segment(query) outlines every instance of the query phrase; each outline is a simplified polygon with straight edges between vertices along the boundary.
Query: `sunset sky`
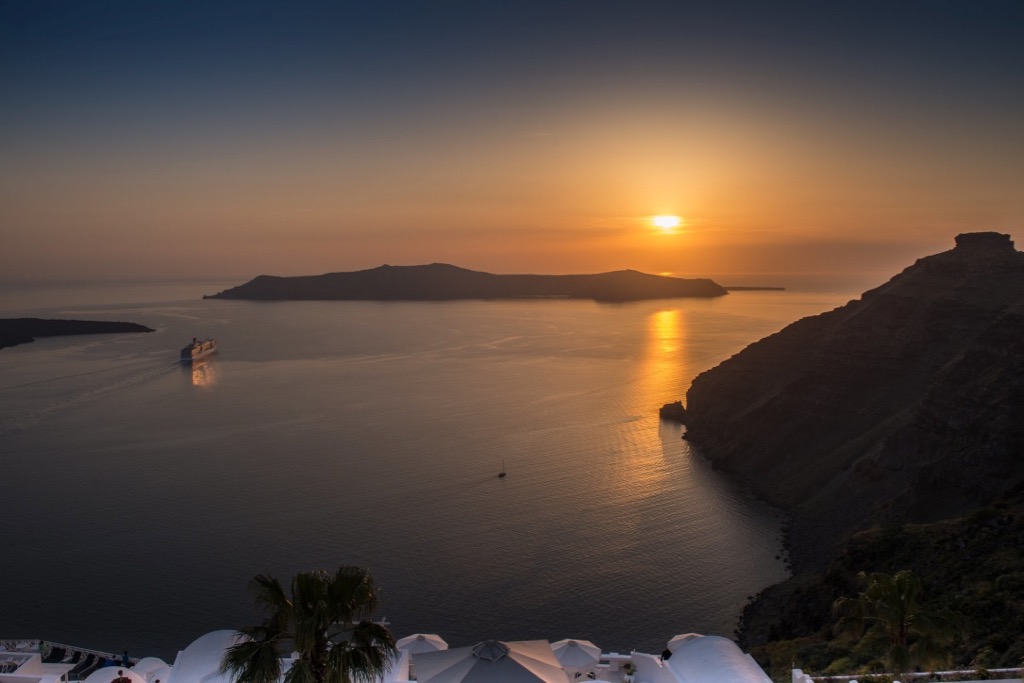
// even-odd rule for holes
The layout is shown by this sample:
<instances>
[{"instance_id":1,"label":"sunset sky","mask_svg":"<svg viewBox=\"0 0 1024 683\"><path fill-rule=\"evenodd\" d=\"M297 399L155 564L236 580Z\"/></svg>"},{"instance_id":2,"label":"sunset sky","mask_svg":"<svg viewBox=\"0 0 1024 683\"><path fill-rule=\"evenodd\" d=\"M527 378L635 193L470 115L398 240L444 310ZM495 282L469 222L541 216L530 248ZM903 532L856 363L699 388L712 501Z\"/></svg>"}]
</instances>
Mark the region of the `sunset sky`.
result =
<instances>
[{"instance_id":1,"label":"sunset sky","mask_svg":"<svg viewBox=\"0 0 1024 683\"><path fill-rule=\"evenodd\" d=\"M920 256L951 248L957 232L986 229L1010 233L1021 247L1024 232L1024 2L696 2L649 0L441 0L341 2L85 1L6 0L0 4L0 281L211 277L243 280L262 273L289 275L435 262L500 273L569 273L630 269L714 278L724 284L789 284L809 275L882 281ZM651 225L652 215L681 216L681 227L665 231Z\"/></svg>"}]
</instances>

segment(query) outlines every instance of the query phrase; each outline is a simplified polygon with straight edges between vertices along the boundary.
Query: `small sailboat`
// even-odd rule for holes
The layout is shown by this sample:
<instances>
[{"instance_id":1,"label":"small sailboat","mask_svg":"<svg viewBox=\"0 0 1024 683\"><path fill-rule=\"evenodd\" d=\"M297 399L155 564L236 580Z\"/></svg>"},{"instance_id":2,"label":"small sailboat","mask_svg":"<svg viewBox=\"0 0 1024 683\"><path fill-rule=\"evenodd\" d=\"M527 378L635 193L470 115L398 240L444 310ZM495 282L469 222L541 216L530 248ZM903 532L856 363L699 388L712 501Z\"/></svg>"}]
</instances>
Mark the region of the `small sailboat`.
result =
<instances>
[{"instance_id":1,"label":"small sailboat","mask_svg":"<svg viewBox=\"0 0 1024 683\"><path fill-rule=\"evenodd\" d=\"M505 466L505 462L503 459L503 463L502 468L498 475L497 474L498 478L504 478L507 474Z\"/></svg>"}]
</instances>

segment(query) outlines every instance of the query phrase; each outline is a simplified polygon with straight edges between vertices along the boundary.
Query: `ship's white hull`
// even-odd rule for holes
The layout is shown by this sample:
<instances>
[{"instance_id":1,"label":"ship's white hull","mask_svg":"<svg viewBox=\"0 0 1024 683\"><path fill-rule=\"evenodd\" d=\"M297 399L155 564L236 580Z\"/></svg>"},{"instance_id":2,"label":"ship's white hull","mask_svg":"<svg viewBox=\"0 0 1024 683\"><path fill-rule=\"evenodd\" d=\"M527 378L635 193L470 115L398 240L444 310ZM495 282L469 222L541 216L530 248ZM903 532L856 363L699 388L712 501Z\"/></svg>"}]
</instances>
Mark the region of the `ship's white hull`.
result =
<instances>
[{"instance_id":1,"label":"ship's white hull","mask_svg":"<svg viewBox=\"0 0 1024 683\"><path fill-rule=\"evenodd\" d=\"M181 362L187 364L209 356L216 352L217 348L216 340L210 339L200 341L194 339L192 344L182 349L180 356Z\"/></svg>"}]
</instances>

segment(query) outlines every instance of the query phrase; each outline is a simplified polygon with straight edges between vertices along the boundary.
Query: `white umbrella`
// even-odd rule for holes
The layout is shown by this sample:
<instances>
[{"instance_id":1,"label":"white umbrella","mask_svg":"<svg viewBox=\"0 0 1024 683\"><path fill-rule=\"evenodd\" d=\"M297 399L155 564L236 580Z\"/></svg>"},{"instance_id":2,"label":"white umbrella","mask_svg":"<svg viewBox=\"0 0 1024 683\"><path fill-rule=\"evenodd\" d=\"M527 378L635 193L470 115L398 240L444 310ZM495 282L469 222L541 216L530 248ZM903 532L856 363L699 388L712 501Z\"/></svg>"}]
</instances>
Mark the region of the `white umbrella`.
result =
<instances>
[{"instance_id":1,"label":"white umbrella","mask_svg":"<svg viewBox=\"0 0 1024 683\"><path fill-rule=\"evenodd\" d=\"M670 652L674 653L679 647L683 643L692 639L702 637L701 634L691 633L685 634L678 634L668 641L667 646Z\"/></svg>"},{"instance_id":2,"label":"white umbrella","mask_svg":"<svg viewBox=\"0 0 1024 683\"><path fill-rule=\"evenodd\" d=\"M591 670L600 661L601 649L589 641L583 640L564 639L551 644L551 648L556 658L565 669L575 674Z\"/></svg>"},{"instance_id":3,"label":"white umbrella","mask_svg":"<svg viewBox=\"0 0 1024 683\"><path fill-rule=\"evenodd\" d=\"M474 646L412 655L418 683L568 683L567 675L554 655L548 642L544 640L503 642L489 639Z\"/></svg>"},{"instance_id":4,"label":"white umbrella","mask_svg":"<svg viewBox=\"0 0 1024 683\"><path fill-rule=\"evenodd\" d=\"M401 650L405 650L411 654L448 650L448 643L436 634L414 634L397 640L396 647Z\"/></svg>"}]
</instances>

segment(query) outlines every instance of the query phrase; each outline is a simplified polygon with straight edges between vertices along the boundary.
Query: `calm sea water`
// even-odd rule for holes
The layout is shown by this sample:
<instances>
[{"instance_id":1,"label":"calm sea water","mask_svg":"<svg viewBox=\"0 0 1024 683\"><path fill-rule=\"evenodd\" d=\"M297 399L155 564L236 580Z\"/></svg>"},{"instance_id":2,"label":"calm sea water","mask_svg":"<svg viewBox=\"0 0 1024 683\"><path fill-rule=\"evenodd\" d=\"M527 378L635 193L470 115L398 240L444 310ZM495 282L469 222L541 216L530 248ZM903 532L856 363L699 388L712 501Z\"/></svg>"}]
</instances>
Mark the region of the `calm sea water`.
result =
<instances>
[{"instance_id":1,"label":"calm sea water","mask_svg":"<svg viewBox=\"0 0 1024 683\"><path fill-rule=\"evenodd\" d=\"M682 397L695 375L793 320L841 305L849 295L741 292L716 300L678 300L612 305L573 301L416 303L203 301L198 297L237 283L169 284L7 288L0 294L0 316L127 320L154 327L155 334L52 338L0 351L0 636L52 640L167 659L204 632L257 622L246 587L252 575L265 571L286 579L296 571L345 563L370 567L384 593L381 611L398 635L436 631L456 647L485 639L586 638L607 650L659 652L676 632L731 634L748 595L784 577L779 514L725 479L681 439L681 427L658 421L657 408ZM216 336L222 351L209 361L188 369L177 363L178 349L194 336Z\"/></svg>"}]
</instances>

